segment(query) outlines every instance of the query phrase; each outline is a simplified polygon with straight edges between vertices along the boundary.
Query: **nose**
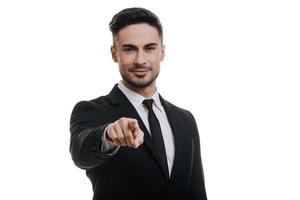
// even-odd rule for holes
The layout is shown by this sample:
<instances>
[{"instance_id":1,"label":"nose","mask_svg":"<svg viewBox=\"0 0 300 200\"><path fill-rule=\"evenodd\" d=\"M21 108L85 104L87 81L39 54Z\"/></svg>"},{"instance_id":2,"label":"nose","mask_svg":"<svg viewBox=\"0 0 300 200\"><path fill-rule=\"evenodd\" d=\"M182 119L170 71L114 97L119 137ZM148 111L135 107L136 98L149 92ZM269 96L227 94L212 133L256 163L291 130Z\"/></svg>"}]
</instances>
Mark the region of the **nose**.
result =
<instances>
[{"instance_id":1,"label":"nose","mask_svg":"<svg viewBox=\"0 0 300 200\"><path fill-rule=\"evenodd\" d=\"M134 62L135 64L140 65L144 65L146 61L145 60L145 56L143 51L139 51L136 55Z\"/></svg>"}]
</instances>

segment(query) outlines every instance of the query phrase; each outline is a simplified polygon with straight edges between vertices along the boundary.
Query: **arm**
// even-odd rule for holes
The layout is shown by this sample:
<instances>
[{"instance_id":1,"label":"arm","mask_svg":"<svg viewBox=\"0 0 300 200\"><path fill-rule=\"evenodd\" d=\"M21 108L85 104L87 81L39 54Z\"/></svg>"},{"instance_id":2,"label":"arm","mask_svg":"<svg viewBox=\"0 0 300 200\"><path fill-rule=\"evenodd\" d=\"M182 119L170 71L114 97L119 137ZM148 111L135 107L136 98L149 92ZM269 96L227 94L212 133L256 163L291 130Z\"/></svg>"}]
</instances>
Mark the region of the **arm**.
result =
<instances>
[{"instance_id":1,"label":"arm","mask_svg":"<svg viewBox=\"0 0 300 200\"><path fill-rule=\"evenodd\" d=\"M79 102L73 110L71 117L70 129L71 135L70 151L74 162L79 167L83 169L88 169L96 167L102 164L115 154L121 146L128 146L134 148L138 148L143 142L143 133L139 127L137 119L124 118L116 119L119 117L113 115L107 110L98 106L91 102ZM107 138L111 138L109 142Z\"/></svg>"},{"instance_id":2,"label":"arm","mask_svg":"<svg viewBox=\"0 0 300 200\"><path fill-rule=\"evenodd\" d=\"M200 146L199 135L197 126L196 122L194 118L191 113L191 115L194 129L194 156L193 160L194 160L193 164L192 173L192 177L190 189L189 194L189 199L192 200L207 200L204 177L202 164L200 150Z\"/></svg>"},{"instance_id":3,"label":"arm","mask_svg":"<svg viewBox=\"0 0 300 200\"><path fill-rule=\"evenodd\" d=\"M96 167L102 164L106 161L111 157L110 151L106 152L101 152L102 143L101 139L108 124L109 123L101 118L105 117L100 115L105 113L98 109L92 102L84 101L76 104L71 115L70 126L71 137L70 144L70 150L74 163L79 167L83 169L88 169Z\"/></svg>"}]
</instances>

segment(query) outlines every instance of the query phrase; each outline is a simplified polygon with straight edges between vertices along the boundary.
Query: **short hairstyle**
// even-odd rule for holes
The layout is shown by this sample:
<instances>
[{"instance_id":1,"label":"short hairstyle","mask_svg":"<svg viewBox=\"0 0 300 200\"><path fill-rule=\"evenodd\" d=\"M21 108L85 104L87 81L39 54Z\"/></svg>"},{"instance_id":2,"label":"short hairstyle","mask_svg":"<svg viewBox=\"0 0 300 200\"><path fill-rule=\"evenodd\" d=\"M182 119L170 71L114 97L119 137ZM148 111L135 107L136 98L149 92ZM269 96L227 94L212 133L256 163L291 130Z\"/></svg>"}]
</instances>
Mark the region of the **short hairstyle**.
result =
<instances>
[{"instance_id":1,"label":"short hairstyle","mask_svg":"<svg viewBox=\"0 0 300 200\"><path fill-rule=\"evenodd\" d=\"M163 29L160 21L158 17L152 12L144 8L134 7L132 8L127 8L122 10L113 16L113 17L109 25L111 31L113 36L113 42L115 42L116 37L120 30L130 25L144 23L146 23L155 28L156 28L161 39L162 42L163 40Z\"/></svg>"}]
</instances>

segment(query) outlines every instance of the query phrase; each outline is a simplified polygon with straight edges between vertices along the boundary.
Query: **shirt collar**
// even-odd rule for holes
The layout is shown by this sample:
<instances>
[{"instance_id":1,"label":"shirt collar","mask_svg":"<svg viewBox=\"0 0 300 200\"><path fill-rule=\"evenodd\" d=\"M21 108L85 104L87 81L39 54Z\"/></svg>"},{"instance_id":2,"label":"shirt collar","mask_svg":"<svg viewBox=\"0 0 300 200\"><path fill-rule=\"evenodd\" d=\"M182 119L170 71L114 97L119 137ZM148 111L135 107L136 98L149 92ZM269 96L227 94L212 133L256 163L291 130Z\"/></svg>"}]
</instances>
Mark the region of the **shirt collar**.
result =
<instances>
[{"instance_id":1,"label":"shirt collar","mask_svg":"<svg viewBox=\"0 0 300 200\"><path fill-rule=\"evenodd\" d=\"M145 97L133 91L128 88L120 81L118 85L118 87L124 94L136 109L140 107L145 99L146 99ZM152 97L150 97L154 100L154 104L162 113L163 109L159 96L159 94L157 88L156 89L156 90Z\"/></svg>"}]
</instances>

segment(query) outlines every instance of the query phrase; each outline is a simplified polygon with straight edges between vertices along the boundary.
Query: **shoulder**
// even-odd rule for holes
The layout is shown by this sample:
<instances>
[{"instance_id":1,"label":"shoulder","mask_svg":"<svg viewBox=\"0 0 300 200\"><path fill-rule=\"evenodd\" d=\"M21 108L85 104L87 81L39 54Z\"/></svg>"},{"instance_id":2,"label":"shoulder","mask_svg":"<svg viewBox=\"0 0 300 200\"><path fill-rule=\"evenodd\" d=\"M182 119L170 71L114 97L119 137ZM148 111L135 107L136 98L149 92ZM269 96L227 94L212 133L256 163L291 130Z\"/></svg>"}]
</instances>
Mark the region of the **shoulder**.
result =
<instances>
[{"instance_id":1,"label":"shoulder","mask_svg":"<svg viewBox=\"0 0 300 200\"><path fill-rule=\"evenodd\" d=\"M193 115L190 111L183 108L177 106L172 103L168 102L170 101L164 100L163 100L165 105L168 110L169 108L170 113L171 113L177 117L182 119L185 120L195 123L195 119Z\"/></svg>"},{"instance_id":2,"label":"shoulder","mask_svg":"<svg viewBox=\"0 0 300 200\"><path fill-rule=\"evenodd\" d=\"M80 112L80 113L85 112L93 112L97 110L102 109L108 106L109 106L109 98L106 96L100 96L100 97L90 100L83 100L76 103L73 109L72 114L74 114Z\"/></svg>"}]
</instances>

